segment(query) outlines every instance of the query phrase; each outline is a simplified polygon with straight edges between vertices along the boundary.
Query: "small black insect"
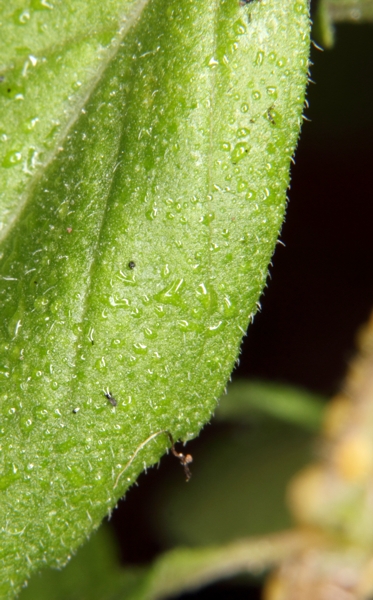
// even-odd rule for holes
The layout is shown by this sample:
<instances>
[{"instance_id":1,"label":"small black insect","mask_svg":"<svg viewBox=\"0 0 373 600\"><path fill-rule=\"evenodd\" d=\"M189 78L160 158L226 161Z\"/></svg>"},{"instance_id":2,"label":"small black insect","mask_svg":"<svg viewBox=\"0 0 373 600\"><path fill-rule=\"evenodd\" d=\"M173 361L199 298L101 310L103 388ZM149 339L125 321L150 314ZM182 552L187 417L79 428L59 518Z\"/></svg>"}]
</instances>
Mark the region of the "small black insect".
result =
<instances>
[{"instance_id":1,"label":"small black insect","mask_svg":"<svg viewBox=\"0 0 373 600\"><path fill-rule=\"evenodd\" d=\"M117 402L115 398L112 395L110 391L108 391L104 393L105 396L112 406L117 406Z\"/></svg>"},{"instance_id":2,"label":"small black insect","mask_svg":"<svg viewBox=\"0 0 373 600\"><path fill-rule=\"evenodd\" d=\"M134 269L136 265L134 261L130 261L128 264L128 266L130 269Z\"/></svg>"},{"instance_id":3,"label":"small black insect","mask_svg":"<svg viewBox=\"0 0 373 600\"><path fill-rule=\"evenodd\" d=\"M73 414L77 414L79 412L80 408L78 407L77 407L73 409L72 412Z\"/></svg>"}]
</instances>

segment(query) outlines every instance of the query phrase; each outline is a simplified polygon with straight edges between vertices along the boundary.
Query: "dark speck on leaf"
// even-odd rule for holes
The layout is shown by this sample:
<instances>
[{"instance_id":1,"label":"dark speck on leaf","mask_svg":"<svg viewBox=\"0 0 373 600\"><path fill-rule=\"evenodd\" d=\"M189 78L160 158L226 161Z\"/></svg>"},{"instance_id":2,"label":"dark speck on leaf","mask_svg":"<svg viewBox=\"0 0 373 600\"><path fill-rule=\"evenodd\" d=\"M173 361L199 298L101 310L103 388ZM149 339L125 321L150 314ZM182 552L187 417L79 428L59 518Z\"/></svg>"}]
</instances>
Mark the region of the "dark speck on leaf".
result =
<instances>
[{"instance_id":1,"label":"dark speck on leaf","mask_svg":"<svg viewBox=\"0 0 373 600\"><path fill-rule=\"evenodd\" d=\"M106 392L105 391L105 396L108 400L112 406L117 406L117 402L115 398L112 395L110 391Z\"/></svg>"},{"instance_id":2,"label":"dark speck on leaf","mask_svg":"<svg viewBox=\"0 0 373 600\"><path fill-rule=\"evenodd\" d=\"M134 261L130 261L128 264L128 266L130 269L134 269L136 265Z\"/></svg>"}]
</instances>

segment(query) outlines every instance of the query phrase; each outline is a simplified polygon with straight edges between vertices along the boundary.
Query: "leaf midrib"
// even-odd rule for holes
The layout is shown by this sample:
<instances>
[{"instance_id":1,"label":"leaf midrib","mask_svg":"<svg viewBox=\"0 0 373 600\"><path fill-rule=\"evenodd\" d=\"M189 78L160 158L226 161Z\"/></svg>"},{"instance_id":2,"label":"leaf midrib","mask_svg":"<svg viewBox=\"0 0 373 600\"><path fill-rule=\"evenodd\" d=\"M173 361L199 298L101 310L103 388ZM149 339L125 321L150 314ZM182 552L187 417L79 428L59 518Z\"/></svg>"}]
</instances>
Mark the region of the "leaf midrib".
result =
<instances>
[{"instance_id":1,"label":"leaf midrib","mask_svg":"<svg viewBox=\"0 0 373 600\"><path fill-rule=\"evenodd\" d=\"M135 24L150 1L151 0L138 0L127 17L122 16L117 23L124 22L123 27L118 34L117 39L107 50L107 55L102 61L98 69L96 74L87 85L87 92L77 102L74 110L72 110L70 118L63 128L59 137L55 142L54 148L50 151L49 155L43 164L26 187L25 192L20 196L20 200L12 217L8 222L6 226L0 234L0 244L12 235L12 230L17 224L18 219L28 202L32 197L35 189L43 177L49 166L63 147L69 133L80 116L82 109L92 96L101 80L110 62L116 55L124 38L128 32Z\"/></svg>"}]
</instances>

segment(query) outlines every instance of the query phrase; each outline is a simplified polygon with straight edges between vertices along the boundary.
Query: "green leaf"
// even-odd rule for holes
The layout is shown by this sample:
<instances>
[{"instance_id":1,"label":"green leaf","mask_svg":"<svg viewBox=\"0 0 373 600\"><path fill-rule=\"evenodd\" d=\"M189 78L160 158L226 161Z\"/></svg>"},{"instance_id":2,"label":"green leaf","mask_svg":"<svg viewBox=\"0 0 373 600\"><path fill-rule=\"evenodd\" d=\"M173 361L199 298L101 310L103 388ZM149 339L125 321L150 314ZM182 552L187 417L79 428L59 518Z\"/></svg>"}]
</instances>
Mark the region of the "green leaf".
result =
<instances>
[{"instance_id":1,"label":"green leaf","mask_svg":"<svg viewBox=\"0 0 373 600\"><path fill-rule=\"evenodd\" d=\"M121 40L120 30L130 26L143 4L132 0L110 0L101 3L79 0L72 2L37 0L22 2L13 1L1 3L0 48L0 168L0 235L4 235L29 197L35 178L43 174L45 166L56 154L73 122L77 119L80 110L93 90Z\"/></svg>"},{"instance_id":2,"label":"green leaf","mask_svg":"<svg viewBox=\"0 0 373 600\"><path fill-rule=\"evenodd\" d=\"M112 532L106 523L99 529L83 547L79 549L77 554L65 568L61 570L47 569L33 576L28 585L20 594L20 600L110 600L121 597L127 598L138 589L139 585L143 580L146 572L145 568L133 567L121 568L119 561L119 554Z\"/></svg>"},{"instance_id":3,"label":"green leaf","mask_svg":"<svg viewBox=\"0 0 373 600\"><path fill-rule=\"evenodd\" d=\"M255 415L267 415L291 423L296 424L311 431L319 431L321 424L326 400L318 395L296 387L282 384L257 381L238 380L228 386L227 396L222 397L216 412L216 418L220 420L238 422L246 421L250 423Z\"/></svg>"},{"instance_id":4,"label":"green leaf","mask_svg":"<svg viewBox=\"0 0 373 600\"><path fill-rule=\"evenodd\" d=\"M87 1L46 3L32 0L26 18L16 1L1 6L4 63L0 114L7 147L1 173L7 180L0 251L0 306L1 495L0 592L3 598L12 597L32 572L47 564L62 565L117 502L145 466L156 462L173 439L186 440L196 435L211 414L236 359L241 338L256 307L284 213L285 195L289 180L289 163L299 132L308 64L309 22L307 1L263 1L242 5L237 1L144 0L103 8ZM29 125L36 118L35 137L27 138Z\"/></svg>"}]
</instances>

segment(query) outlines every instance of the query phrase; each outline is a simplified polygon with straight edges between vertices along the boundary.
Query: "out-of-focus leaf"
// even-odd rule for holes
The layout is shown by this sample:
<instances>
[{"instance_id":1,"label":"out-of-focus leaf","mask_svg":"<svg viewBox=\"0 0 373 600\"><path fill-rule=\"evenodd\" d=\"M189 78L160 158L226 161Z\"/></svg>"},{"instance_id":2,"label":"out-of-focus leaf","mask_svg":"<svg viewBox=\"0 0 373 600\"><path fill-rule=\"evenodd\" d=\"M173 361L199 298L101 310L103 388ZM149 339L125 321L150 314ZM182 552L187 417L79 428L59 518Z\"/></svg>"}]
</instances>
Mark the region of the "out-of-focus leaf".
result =
<instances>
[{"instance_id":1,"label":"out-of-focus leaf","mask_svg":"<svg viewBox=\"0 0 373 600\"><path fill-rule=\"evenodd\" d=\"M170 444L170 435L186 440L196 435L211 414L233 366L239 345L266 279L267 268L283 216L290 161L299 132L308 66L309 17L307 0L272 0L243 4L235 0L140 0L108 9L93 7L96 2L31 2L30 11L14 0L1 6L2 46L7 49L1 77L3 139L10 149L1 162L10 190L2 203L4 223L0 251L0 333L1 487L0 594L9 599L32 572L48 564L62 565L116 503L146 465L153 464ZM41 165L32 152L44 152ZM36 137L25 140L35 124ZM54 138L53 123L57 118L59 131ZM72 83L84 92L71 93Z\"/></svg>"},{"instance_id":2,"label":"out-of-focus leaf","mask_svg":"<svg viewBox=\"0 0 373 600\"><path fill-rule=\"evenodd\" d=\"M373 21L373 4L372 0L320 0L318 4L315 19L315 31L321 42L327 49L334 45L335 37L334 24L342 22L347 22L356 24Z\"/></svg>"},{"instance_id":3,"label":"out-of-focus leaf","mask_svg":"<svg viewBox=\"0 0 373 600\"><path fill-rule=\"evenodd\" d=\"M260 575L266 570L286 557L302 550L306 544L305 536L298 532L285 532L263 538L239 540L223 546L200 548L182 548L166 553L157 560L145 579L145 584L138 592L129 597L124 597L128 600L158 600L171 597L182 592L194 590L210 583L245 573Z\"/></svg>"},{"instance_id":4,"label":"out-of-focus leaf","mask_svg":"<svg viewBox=\"0 0 373 600\"><path fill-rule=\"evenodd\" d=\"M193 451L193 476L189 483L181 488L178 484L180 474L176 473L176 479L169 477L150 499L152 523L158 538L169 544L202 545L227 542L237 537L267 534L291 526L292 520L285 502L286 487L290 478L309 461L312 454L312 437L302 429L273 420L267 419L251 426L231 426L227 429L219 428L216 436L211 435Z\"/></svg>"},{"instance_id":5,"label":"out-of-focus leaf","mask_svg":"<svg viewBox=\"0 0 373 600\"><path fill-rule=\"evenodd\" d=\"M283 558L302 549L305 544L303 537L296 532L286 532L261 539L242 539L226 545L194 549L180 548L163 554L148 567L139 569L119 568L113 553L113 543L108 531L101 528L63 571L49 570L33 577L28 587L21 593L20 600L159 600L243 573L260 574Z\"/></svg>"},{"instance_id":6,"label":"out-of-focus leaf","mask_svg":"<svg viewBox=\"0 0 373 600\"><path fill-rule=\"evenodd\" d=\"M267 415L287 422L296 424L311 431L316 431L320 429L325 401L321 396L293 386L257 381L238 380L228 386L227 395L221 398L215 416L219 420L238 422L239 421L250 422L255 415Z\"/></svg>"}]
</instances>

